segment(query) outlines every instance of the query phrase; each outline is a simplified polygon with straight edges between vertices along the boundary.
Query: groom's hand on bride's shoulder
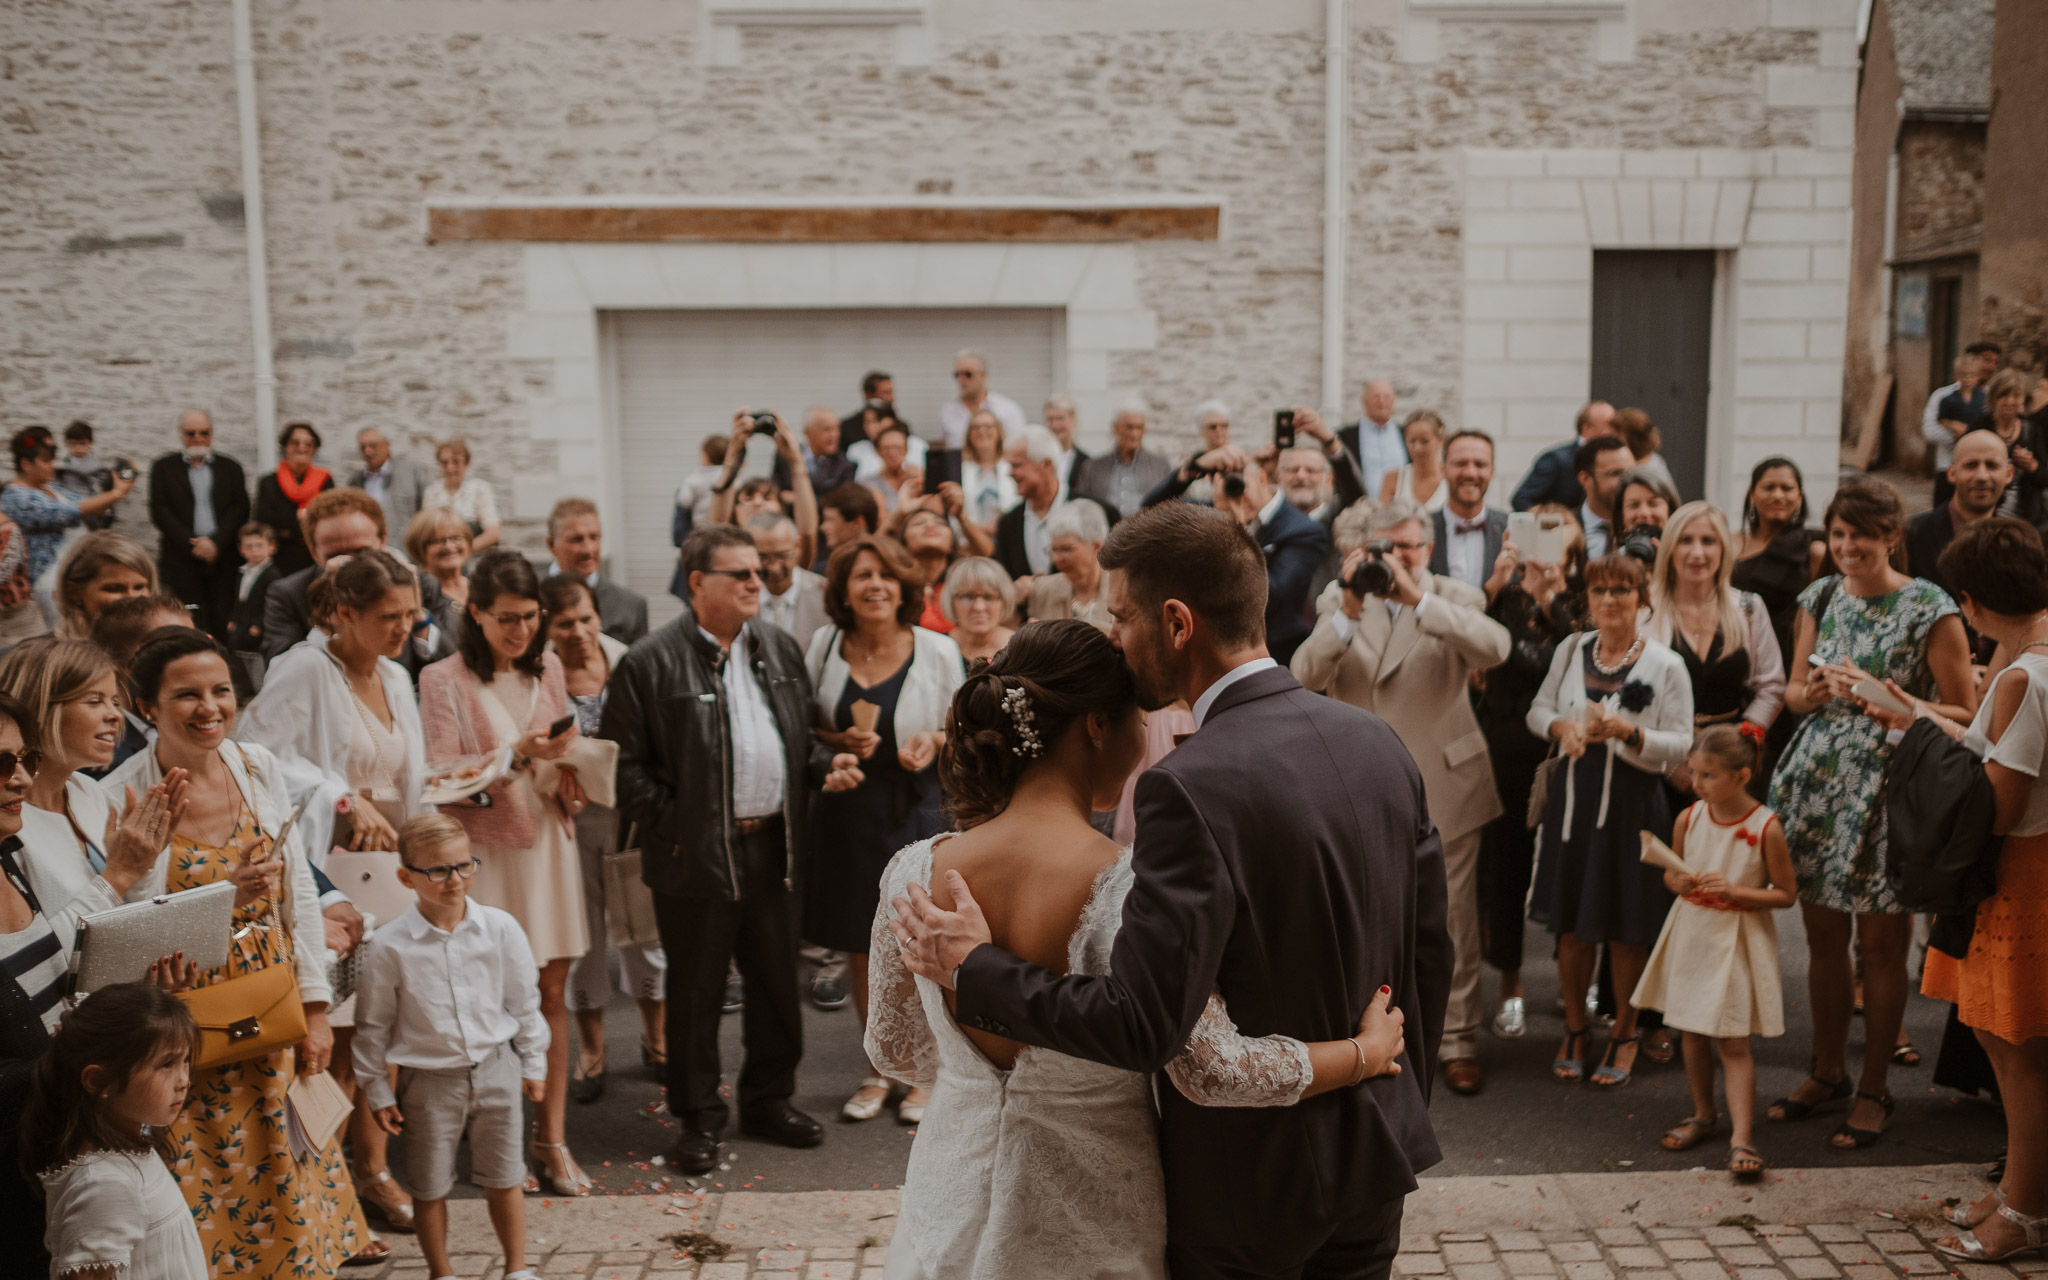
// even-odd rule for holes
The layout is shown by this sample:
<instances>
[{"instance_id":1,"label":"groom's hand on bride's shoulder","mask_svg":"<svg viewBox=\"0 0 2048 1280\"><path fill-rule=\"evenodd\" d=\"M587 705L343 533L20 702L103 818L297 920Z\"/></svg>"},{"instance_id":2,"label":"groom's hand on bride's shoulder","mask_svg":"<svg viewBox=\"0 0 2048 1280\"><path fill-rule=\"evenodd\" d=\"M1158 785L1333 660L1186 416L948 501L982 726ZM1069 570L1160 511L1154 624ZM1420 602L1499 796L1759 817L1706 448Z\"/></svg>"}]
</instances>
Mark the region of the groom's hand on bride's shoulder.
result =
<instances>
[{"instance_id":1,"label":"groom's hand on bride's shoulder","mask_svg":"<svg viewBox=\"0 0 2048 1280\"><path fill-rule=\"evenodd\" d=\"M825 792L842 792L857 788L864 780L864 774L858 767L859 759L856 755L844 753L833 756L830 770L822 785Z\"/></svg>"},{"instance_id":2,"label":"groom's hand on bride's shoulder","mask_svg":"<svg viewBox=\"0 0 2048 1280\"><path fill-rule=\"evenodd\" d=\"M948 870L945 877L956 908L950 912L938 906L922 886L911 883L906 894L891 899L897 920L890 926L899 943L906 968L915 975L927 978L947 989L953 989L953 974L975 948L991 941L991 930L959 871Z\"/></svg>"}]
</instances>

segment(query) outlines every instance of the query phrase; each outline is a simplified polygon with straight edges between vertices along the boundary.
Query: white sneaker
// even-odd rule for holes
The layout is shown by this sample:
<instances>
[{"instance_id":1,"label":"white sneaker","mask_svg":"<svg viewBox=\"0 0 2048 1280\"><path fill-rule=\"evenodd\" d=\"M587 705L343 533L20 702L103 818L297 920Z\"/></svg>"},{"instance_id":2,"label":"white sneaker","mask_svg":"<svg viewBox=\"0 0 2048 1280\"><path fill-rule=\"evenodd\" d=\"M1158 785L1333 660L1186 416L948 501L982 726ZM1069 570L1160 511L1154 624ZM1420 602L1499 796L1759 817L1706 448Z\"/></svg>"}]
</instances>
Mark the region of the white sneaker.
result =
<instances>
[{"instance_id":1,"label":"white sneaker","mask_svg":"<svg viewBox=\"0 0 2048 1280\"><path fill-rule=\"evenodd\" d=\"M1526 1033L1526 1017L1523 997L1504 998L1493 1020L1492 1026L1495 1034L1503 1038L1520 1038Z\"/></svg>"}]
</instances>

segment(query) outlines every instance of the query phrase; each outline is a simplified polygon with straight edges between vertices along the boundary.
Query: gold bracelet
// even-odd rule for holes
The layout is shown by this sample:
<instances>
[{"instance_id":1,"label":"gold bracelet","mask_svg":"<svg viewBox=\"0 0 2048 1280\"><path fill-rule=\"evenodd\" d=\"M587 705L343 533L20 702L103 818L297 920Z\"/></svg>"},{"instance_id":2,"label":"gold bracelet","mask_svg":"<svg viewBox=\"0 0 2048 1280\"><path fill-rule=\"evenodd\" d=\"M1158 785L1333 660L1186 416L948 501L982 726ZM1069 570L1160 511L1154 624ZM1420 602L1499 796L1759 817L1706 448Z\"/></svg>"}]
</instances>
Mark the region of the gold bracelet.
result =
<instances>
[{"instance_id":1,"label":"gold bracelet","mask_svg":"<svg viewBox=\"0 0 2048 1280\"><path fill-rule=\"evenodd\" d=\"M1351 1086L1355 1086L1367 1078L1367 1063L1363 1047L1356 1037L1351 1037L1346 1040L1352 1044L1357 1055L1358 1061L1358 1073L1347 1083Z\"/></svg>"}]
</instances>

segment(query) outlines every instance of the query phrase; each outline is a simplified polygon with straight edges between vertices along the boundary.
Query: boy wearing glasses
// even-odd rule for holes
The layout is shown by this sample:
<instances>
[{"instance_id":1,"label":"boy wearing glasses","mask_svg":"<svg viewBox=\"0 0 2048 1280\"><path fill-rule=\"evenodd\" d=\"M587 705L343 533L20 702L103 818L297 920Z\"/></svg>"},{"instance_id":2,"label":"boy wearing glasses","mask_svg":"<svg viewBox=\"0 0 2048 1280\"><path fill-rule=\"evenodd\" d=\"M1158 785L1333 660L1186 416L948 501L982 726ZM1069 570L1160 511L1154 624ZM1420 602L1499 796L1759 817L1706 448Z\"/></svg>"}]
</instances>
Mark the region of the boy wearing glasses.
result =
<instances>
[{"instance_id":1,"label":"boy wearing glasses","mask_svg":"<svg viewBox=\"0 0 2048 1280\"><path fill-rule=\"evenodd\" d=\"M540 1011L536 964L521 926L505 911L467 900L478 865L462 825L443 814L412 818L399 830L400 881L416 893L416 906L371 936L359 984L353 1065L379 1126L394 1135L404 1130L417 1233L433 1278L453 1274L447 1251L447 1198L453 1186L457 1148L468 1132L474 1181L482 1186L505 1259L505 1280L532 1280L523 1258L525 1168L520 1147L521 1096L542 1101L550 1033Z\"/></svg>"}]
</instances>

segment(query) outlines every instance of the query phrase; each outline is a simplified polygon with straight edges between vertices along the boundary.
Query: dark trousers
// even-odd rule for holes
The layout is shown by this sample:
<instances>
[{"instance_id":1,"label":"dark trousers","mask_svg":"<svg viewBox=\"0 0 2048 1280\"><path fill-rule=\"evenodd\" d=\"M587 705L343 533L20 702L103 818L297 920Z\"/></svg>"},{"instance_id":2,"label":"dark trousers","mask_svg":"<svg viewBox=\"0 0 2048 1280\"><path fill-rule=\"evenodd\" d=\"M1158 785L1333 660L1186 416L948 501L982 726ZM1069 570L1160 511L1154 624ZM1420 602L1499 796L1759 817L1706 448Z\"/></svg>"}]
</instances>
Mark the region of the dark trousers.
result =
<instances>
[{"instance_id":1,"label":"dark trousers","mask_svg":"<svg viewBox=\"0 0 2048 1280\"><path fill-rule=\"evenodd\" d=\"M1176 1280L1386 1280L1399 1247L1404 1198L1372 1206L1331 1232L1304 1257L1294 1251L1300 1242L1266 1240L1226 1246L1176 1244L1170 1237L1167 1248L1168 1272Z\"/></svg>"},{"instance_id":2,"label":"dark trousers","mask_svg":"<svg viewBox=\"0 0 2048 1280\"><path fill-rule=\"evenodd\" d=\"M736 962L747 989L742 1025L744 1059L736 1094L742 1116L759 1104L791 1098L802 1053L802 1027L791 897L785 885L784 828L779 823L735 842L742 889L741 900L654 893L657 922L668 961L665 1018L668 1056L667 1103L670 1113L692 1130L718 1135L728 1119L728 1109L720 1097L719 1031L729 963Z\"/></svg>"},{"instance_id":3,"label":"dark trousers","mask_svg":"<svg viewBox=\"0 0 2048 1280\"><path fill-rule=\"evenodd\" d=\"M239 584L239 563L226 563L234 544L234 530L215 534L216 545L222 548L222 554L210 565L188 555L161 555L159 563L162 588L188 605L194 627L225 639L227 621L232 611Z\"/></svg>"},{"instance_id":4,"label":"dark trousers","mask_svg":"<svg viewBox=\"0 0 2048 1280\"><path fill-rule=\"evenodd\" d=\"M1548 744L1528 732L1525 722L1517 721L1484 724L1497 789L1504 811L1484 829L1477 863L1477 886L1483 959L1501 973L1519 971L1522 963L1527 900L1536 851L1535 831L1528 826L1526 816L1534 773L1547 753Z\"/></svg>"}]
</instances>

